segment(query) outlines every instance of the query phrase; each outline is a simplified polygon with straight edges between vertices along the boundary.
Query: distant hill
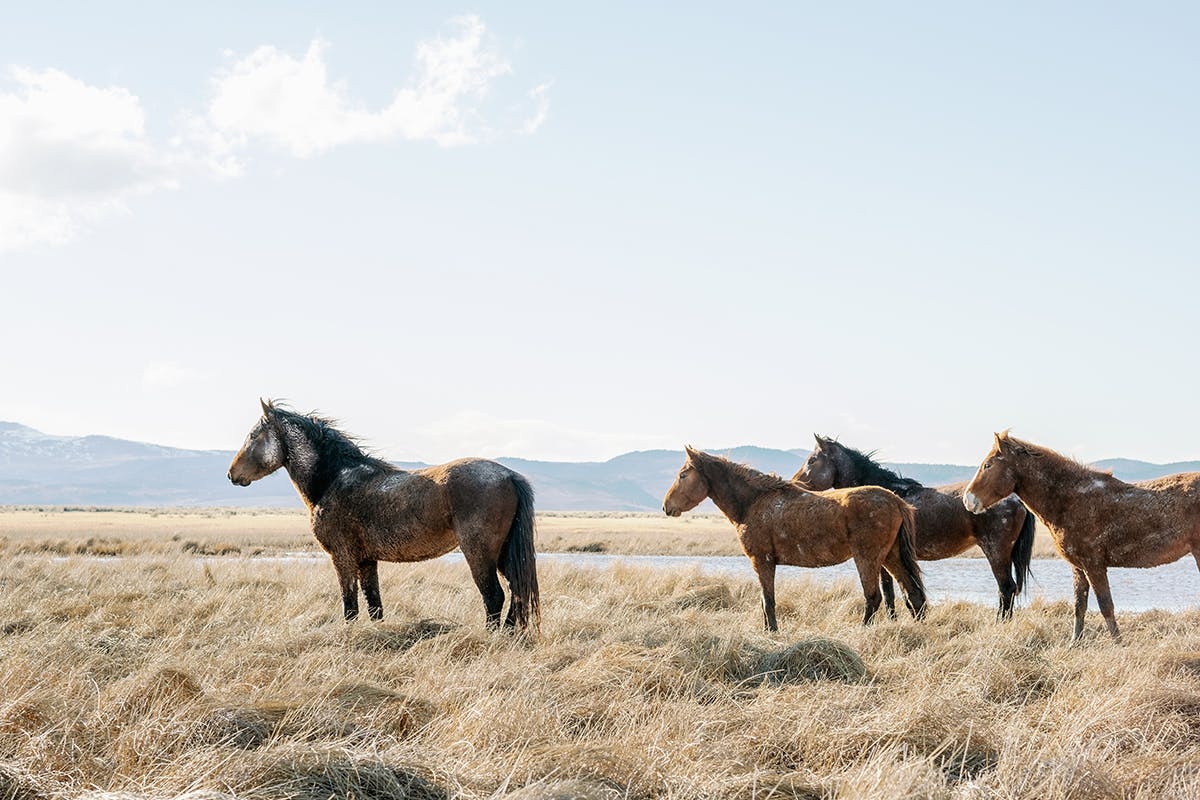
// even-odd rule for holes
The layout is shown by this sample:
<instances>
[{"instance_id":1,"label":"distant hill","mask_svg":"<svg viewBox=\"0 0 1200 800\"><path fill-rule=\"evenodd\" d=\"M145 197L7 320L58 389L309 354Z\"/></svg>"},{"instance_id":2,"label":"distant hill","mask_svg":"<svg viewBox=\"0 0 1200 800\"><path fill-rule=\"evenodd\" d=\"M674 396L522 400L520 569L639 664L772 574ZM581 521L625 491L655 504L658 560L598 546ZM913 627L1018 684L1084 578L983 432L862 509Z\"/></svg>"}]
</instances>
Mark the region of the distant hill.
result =
<instances>
[{"instance_id":1,"label":"distant hill","mask_svg":"<svg viewBox=\"0 0 1200 800\"><path fill-rule=\"evenodd\" d=\"M71 437L50 435L16 423L0 421L0 504L119 506L174 506L302 507L301 502L283 470L246 488L231 485L225 475L234 452L230 450L187 450L100 436ZM535 487L539 510L652 511L660 510L662 498L683 461L683 451L649 450L626 453L602 462L553 462L511 458L496 459L527 476ZM782 450L751 446L709 450L783 477L790 477L810 454L806 449ZM1128 459L1109 459L1095 464L1126 480L1143 480L1175 472L1200 471L1200 461L1160 465ZM974 466L898 463L888 465L904 475L930 485L966 480L974 474ZM398 463L403 468L422 466L414 463Z\"/></svg>"}]
</instances>

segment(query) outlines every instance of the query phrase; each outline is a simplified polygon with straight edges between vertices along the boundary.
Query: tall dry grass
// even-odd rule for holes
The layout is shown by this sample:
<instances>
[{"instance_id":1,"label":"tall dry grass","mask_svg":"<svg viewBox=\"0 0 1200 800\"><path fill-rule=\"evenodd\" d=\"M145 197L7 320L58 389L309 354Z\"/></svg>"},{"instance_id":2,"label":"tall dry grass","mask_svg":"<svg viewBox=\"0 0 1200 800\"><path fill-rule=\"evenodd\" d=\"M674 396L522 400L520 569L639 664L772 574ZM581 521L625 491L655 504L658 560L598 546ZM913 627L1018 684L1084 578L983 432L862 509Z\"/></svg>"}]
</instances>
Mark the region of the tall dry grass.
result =
<instances>
[{"instance_id":1,"label":"tall dry grass","mask_svg":"<svg viewBox=\"0 0 1200 800\"><path fill-rule=\"evenodd\" d=\"M1200 796L1200 612L1123 614L1124 647L1096 634L1074 649L1066 644L1071 617L1065 604L1034 605L1007 624L994 623L992 609L958 603L933 607L925 624L904 620L860 627L862 596L849 584L831 587L789 580L779 586L781 635L759 634L758 589L749 582L620 567L602 572L543 566L544 626L537 640L486 632L481 603L462 564L386 565L381 569L388 620L343 624L331 569L325 562L138 557L109 561L16 554L0 574L0 798L51 798L88 792L190 798L592 798L1151 798Z\"/></svg>"}]
</instances>

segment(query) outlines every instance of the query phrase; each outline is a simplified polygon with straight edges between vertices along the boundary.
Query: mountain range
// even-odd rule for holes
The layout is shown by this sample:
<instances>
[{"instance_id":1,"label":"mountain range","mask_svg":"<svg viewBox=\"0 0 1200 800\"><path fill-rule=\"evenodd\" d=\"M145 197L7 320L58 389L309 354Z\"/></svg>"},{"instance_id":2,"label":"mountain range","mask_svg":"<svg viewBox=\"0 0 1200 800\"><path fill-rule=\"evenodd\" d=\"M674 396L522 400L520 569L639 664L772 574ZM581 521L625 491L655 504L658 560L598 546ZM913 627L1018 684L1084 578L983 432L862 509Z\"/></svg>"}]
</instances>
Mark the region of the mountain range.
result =
<instances>
[{"instance_id":1,"label":"mountain range","mask_svg":"<svg viewBox=\"0 0 1200 800\"><path fill-rule=\"evenodd\" d=\"M50 435L13 422L0 422L0 505L302 507L301 502L283 470L244 489L230 484L225 475L235 451L180 449L96 435L78 437ZM557 462L512 458L496 459L527 476L534 486L539 510L580 511L655 511L661 508L662 497L684 459L681 451L651 450L625 453L603 462ZM790 477L811 452L801 448L786 450L749 446L710 450L767 472ZM1111 470L1118 477L1132 482L1183 471L1200 471L1200 460L1162 464L1119 458L1096 462L1093 466ZM972 476L975 466L889 462L888 466L929 486L964 480ZM422 464L397 461L400 468L416 468Z\"/></svg>"}]
</instances>

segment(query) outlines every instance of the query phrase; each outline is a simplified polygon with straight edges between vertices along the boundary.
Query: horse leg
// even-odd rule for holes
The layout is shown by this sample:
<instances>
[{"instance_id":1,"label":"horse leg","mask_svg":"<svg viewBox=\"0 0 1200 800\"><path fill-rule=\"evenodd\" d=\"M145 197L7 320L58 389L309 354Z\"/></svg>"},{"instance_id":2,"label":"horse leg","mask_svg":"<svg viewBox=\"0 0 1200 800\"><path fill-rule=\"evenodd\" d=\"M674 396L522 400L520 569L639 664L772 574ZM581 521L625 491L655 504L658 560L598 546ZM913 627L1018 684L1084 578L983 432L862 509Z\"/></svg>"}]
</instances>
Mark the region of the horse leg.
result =
<instances>
[{"instance_id":1,"label":"horse leg","mask_svg":"<svg viewBox=\"0 0 1200 800\"><path fill-rule=\"evenodd\" d=\"M1083 629L1089 589L1088 579L1085 572L1077 567L1073 567L1074 607L1075 618L1072 641L1077 641L1081 638Z\"/></svg>"},{"instance_id":2,"label":"horse leg","mask_svg":"<svg viewBox=\"0 0 1200 800\"><path fill-rule=\"evenodd\" d=\"M1110 635L1115 641L1120 642L1121 638L1115 618L1115 612L1108 581L1106 568L1102 566L1096 569L1088 570L1086 574L1088 580L1095 591L1097 601Z\"/></svg>"},{"instance_id":3,"label":"horse leg","mask_svg":"<svg viewBox=\"0 0 1200 800\"><path fill-rule=\"evenodd\" d=\"M501 613L505 599L505 594L498 579L496 559L474 549L464 549L463 554L485 605L487 629L498 629L501 621ZM460 542L472 540L460 537Z\"/></svg>"},{"instance_id":4,"label":"horse leg","mask_svg":"<svg viewBox=\"0 0 1200 800\"><path fill-rule=\"evenodd\" d=\"M377 560L363 560L358 563L359 578L368 607L369 615L372 620L378 621L383 619L383 610L379 584L377 564Z\"/></svg>"},{"instance_id":5,"label":"horse leg","mask_svg":"<svg viewBox=\"0 0 1200 800\"><path fill-rule=\"evenodd\" d=\"M882 597L880 588L882 572L879 561L868 563L866 559L856 555L854 559L862 586L866 603L863 621L864 625L868 624L882 603Z\"/></svg>"},{"instance_id":6,"label":"horse leg","mask_svg":"<svg viewBox=\"0 0 1200 800\"><path fill-rule=\"evenodd\" d=\"M1017 591L1016 582L1012 575L1011 557L997 553L991 548L985 548L984 552L997 583L999 594L999 606L996 619L1001 622L1012 618L1014 601Z\"/></svg>"},{"instance_id":7,"label":"horse leg","mask_svg":"<svg viewBox=\"0 0 1200 800\"><path fill-rule=\"evenodd\" d=\"M769 557L755 557L751 556L750 560L760 582L762 597L762 610L765 630L769 632L777 632L778 628L775 610L775 583L776 565L774 560Z\"/></svg>"},{"instance_id":8,"label":"horse leg","mask_svg":"<svg viewBox=\"0 0 1200 800\"><path fill-rule=\"evenodd\" d=\"M880 573L880 580L883 597L883 601L889 616L893 620L897 619L895 599L895 588L893 579L889 572L885 570Z\"/></svg>"},{"instance_id":9,"label":"horse leg","mask_svg":"<svg viewBox=\"0 0 1200 800\"><path fill-rule=\"evenodd\" d=\"M357 596L358 590L358 565L354 559L344 554L340 554L332 559L342 595L344 614L344 619L348 622L356 618L359 612Z\"/></svg>"}]
</instances>

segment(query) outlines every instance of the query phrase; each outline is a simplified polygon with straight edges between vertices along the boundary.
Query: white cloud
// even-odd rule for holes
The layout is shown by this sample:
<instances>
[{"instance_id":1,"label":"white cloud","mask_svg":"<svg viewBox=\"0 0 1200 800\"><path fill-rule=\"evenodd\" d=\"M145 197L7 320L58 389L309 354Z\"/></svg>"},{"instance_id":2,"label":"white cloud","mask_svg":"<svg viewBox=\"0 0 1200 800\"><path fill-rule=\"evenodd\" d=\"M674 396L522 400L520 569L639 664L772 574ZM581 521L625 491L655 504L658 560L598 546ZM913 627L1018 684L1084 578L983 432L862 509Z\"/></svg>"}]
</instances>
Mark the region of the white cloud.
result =
<instances>
[{"instance_id":1,"label":"white cloud","mask_svg":"<svg viewBox=\"0 0 1200 800\"><path fill-rule=\"evenodd\" d=\"M11 67L7 75L15 89L0 93L0 252L41 242L60 243L69 240L82 226L99 217L123 207L125 197L175 184L173 159L147 140L144 115L138 98L122 87L94 87L53 68L40 71Z\"/></svg>"},{"instance_id":2,"label":"white cloud","mask_svg":"<svg viewBox=\"0 0 1200 800\"><path fill-rule=\"evenodd\" d=\"M488 123L482 106L497 78L513 70L489 43L485 25L476 15L452 19L453 35L421 41L416 47L413 73L387 106L372 112L354 99L346 83L330 80L325 59L326 43L316 39L300 59L270 46L260 47L214 76L210 101L203 112L181 115L174 137L156 142L146 133L146 115L140 99L126 87L96 87L56 69L8 68L8 90L0 86L0 253L39 244L63 244L112 213L127 213L130 197L176 186L187 176L235 177L244 173L243 152L252 141L276 145L296 157L310 157L342 144L394 140L426 140L445 146L463 145L491 138L498 130L531 134L545 121L548 107L548 83L528 93L535 112L525 123ZM528 101L518 109L527 114Z\"/></svg>"},{"instance_id":3,"label":"white cloud","mask_svg":"<svg viewBox=\"0 0 1200 800\"><path fill-rule=\"evenodd\" d=\"M371 111L353 97L347 84L329 78L325 56L329 44L315 39L300 59L269 45L260 47L216 76L206 120L230 151L257 140L278 146L297 157L309 157L343 144L398 139L432 141L443 146L471 144L494 134L479 108L496 78L511 73L511 65L488 45L484 22L474 15L454 19L455 35L422 41L416 47L414 75L396 93L390 105ZM544 120L545 89L537 90L538 113Z\"/></svg>"}]
</instances>

